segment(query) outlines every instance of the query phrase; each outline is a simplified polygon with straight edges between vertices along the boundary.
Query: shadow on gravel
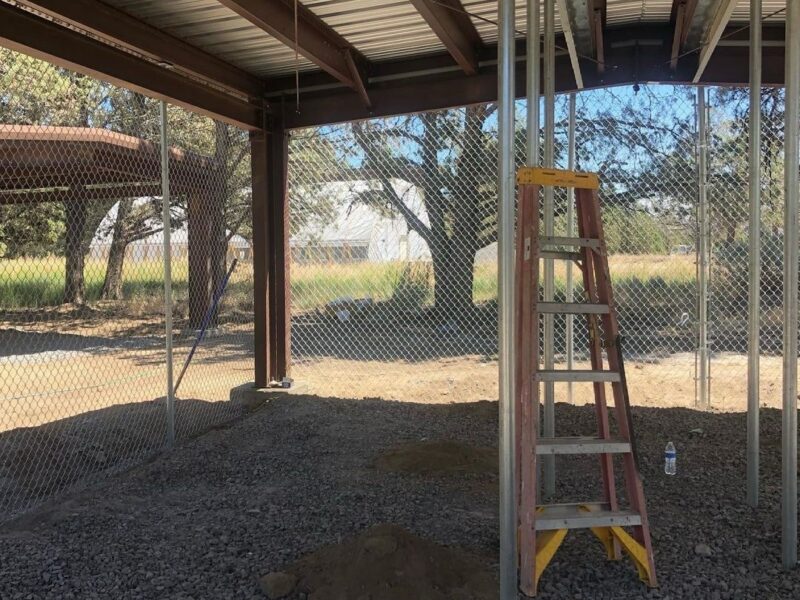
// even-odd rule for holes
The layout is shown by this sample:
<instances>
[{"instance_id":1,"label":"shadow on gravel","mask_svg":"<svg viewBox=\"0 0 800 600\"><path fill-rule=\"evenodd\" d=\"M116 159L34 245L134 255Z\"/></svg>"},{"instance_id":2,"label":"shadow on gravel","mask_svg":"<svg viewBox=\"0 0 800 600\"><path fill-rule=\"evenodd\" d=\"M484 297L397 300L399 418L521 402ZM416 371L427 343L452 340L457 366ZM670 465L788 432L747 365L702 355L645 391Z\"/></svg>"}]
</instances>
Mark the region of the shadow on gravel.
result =
<instances>
[{"instance_id":1,"label":"shadow on gravel","mask_svg":"<svg viewBox=\"0 0 800 600\"><path fill-rule=\"evenodd\" d=\"M136 598L264 598L258 578L286 568L299 559L381 523L397 525L417 536L448 547L460 546L480 556L498 556L497 479L496 473L440 469L409 473L377 469L375 460L389 450L446 439L479 449L497 446L497 402L442 405L290 395L271 402L247 418L200 437L151 462L64 501L70 517L48 521L34 536L0 534L6 548L0 597L66 597L116 597L112 590L136 590ZM780 570L780 412L762 409L761 504L756 511L745 504L745 415L701 412L687 409L633 408L633 414L653 536L660 590L646 591L629 562L607 563L600 544L585 532L571 533L541 579L539 599L623 600L637 598L706 599L800 598L800 573ZM597 461L558 457L557 500L599 500L599 474ZM591 434L594 429L594 407L558 404L557 431L563 435ZM663 447L671 439L678 449L678 475L663 475ZM40 566L56 547L61 571L57 578L42 579ZM101 561L86 557L89 548L113 548ZM157 425L144 419L136 429L160 436ZM42 463L58 460L47 455Z\"/></svg>"},{"instance_id":2,"label":"shadow on gravel","mask_svg":"<svg viewBox=\"0 0 800 600\"><path fill-rule=\"evenodd\" d=\"M7 521L19 513L60 495L73 486L98 480L146 461L166 449L166 413L164 397L155 400L117 405L34 427L19 428L0 433L0 523ZM229 402L209 402L201 400L177 398L176 403L176 439L185 440L241 416L245 410L241 405Z\"/></svg>"}]
</instances>

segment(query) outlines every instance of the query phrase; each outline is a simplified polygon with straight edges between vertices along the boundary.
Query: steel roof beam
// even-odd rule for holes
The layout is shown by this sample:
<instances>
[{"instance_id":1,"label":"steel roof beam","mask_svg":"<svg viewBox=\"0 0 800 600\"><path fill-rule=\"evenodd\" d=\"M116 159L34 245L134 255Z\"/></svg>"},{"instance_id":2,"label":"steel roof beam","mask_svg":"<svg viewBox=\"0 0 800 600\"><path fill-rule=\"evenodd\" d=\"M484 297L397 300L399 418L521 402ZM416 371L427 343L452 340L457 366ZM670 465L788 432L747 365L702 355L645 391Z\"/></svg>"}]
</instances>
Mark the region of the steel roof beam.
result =
<instances>
[{"instance_id":1,"label":"steel roof beam","mask_svg":"<svg viewBox=\"0 0 800 600\"><path fill-rule=\"evenodd\" d=\"M588 38L590 46L591 46L591 26L588 20L588 11L586 13L585 0L557 0L557 4L562 30L569 55L575 79L577 89L581 89L584 87L583 80L576 42L576 34L572 27L577 26L577 31L581 38ZM582 10L576 10L576 4L584 5ZM591 47L589 49L591 53Z\"/></svg>"},{"instance_id":2,"label":"steel roof beam","mask_svg":"<svg viewBox=\"0 0 800 600\"><path fill-rule=\"evenodd\" d=\"M449 55L438 54L407 60L376 63L370 84L371 110L364 110L355 94L336 84L332 86L312 74L301 80L301 113L285 111L286 126L292 128L318 125L497 101L497 85L496 61L481 60L480 72L474 76L467 76L451 62ZM667 25L640 25L632 28L607 30L605 43L607 68L605 72L587 70L583 75L585 88L632 84L638 82L689 83L696 71L697 55L688 56L679 62L676 71L669 68L673 29ZM707 85L739 85L747 83L747 71L740 68L748 58L747 36L735 35L721 43L710 59L702 79ZM783 81L783 28L765 28L764 61L763 85L781 85ZM555 89L557 93L576 91L573 69L566 53L556 55ZM281 106L281 97L293 98L295 92L289 80L276 80L270 98L275 106ZM520 60L517 65L517 97L525 97L525 63ZM525 56L524 47L516 55ZM486 46L487 55L494 49ZM563 39L556 44L564 45Z\"/></svg>"},{"instance_id":3,"label":"steel roof beam","mask_svg":"<svg viewBox=\"0 0 800 600\"><path fill-rule=\"evenodd\" d=\"M680 55L688 30L688 25L692 18L695 2L689 2L686 0L676 0L673 4L674 23L672 47L670 63L670 67L674 70L677 66Z\"/></svg>"},{"instance_id":4,"label":"steel roof beam","mask_svg":"<svg viewBox=\"0 0 800 600\"><path fill-rule=\"evenodd\" d=\"M711 57L715 50L737 4L737 0L719 0L713 13L713 19L705 29L704 41L700 50L700 55L697 69L692 80L693 83L698 83L701 79Z\"/></svg>"},{"instance_id":5,"label":"steel roof beam","mask_svg":"<svg viewBox=\"0 0 800 600\"><path fill-rule=\"evenodd\" d=\"M21 0L21 3L65 23L91 33L120 46L149 58L179 69L218 85L226 87L246 96L257 98L263 94L264 84L259 78L223 60L144 22L118 9L96 0Z\"/></svg>"},{"instance_id":6,"label":"steel roof beam","mask_svg":"<svg viewBox=\"0 0 800 600\"><path fill-rule=\"evenodd\" d=\"M602 72L605 71L605 61L604 38L603 34L605 19L605 2L602 3L602 7L599 7L600 2L595 2L593 10L590 16L590 22L592 25L593 40L598 71Z\"/></svg>"},{"instance_id":7,"label":"steel roof beam","mask_svg":"<svg viewBox=\"0 0 800 600\"><path fill-rule=\"evenodd\" d=\"M281 0L217 0L220 4L224 5L287 46L298 49L297 52L346 85L362 94L366 87L360 68L354 69L351 64L350 59L357 65L366 65L366 60L354 46L305 6L297 2L297 18L295 22L295 4Z\"/></svg>"},{"instance_id":8,"label":"steel roof beam","mask_svg":"<svg viewBox=\"0 0 800 600\"><path fill-rule=\"evenodd\" d=\"M155 97L247 129L260 129L263 125L262 108L242 99L144 59L14 6L0 2L0 45L78 72Z\"/></svg>"},{"instance_id":9,"label":"steel roof beam","mask_svg":"<svg viewBox=\"0 0 800 600\"><path fill-rule=\"evenodd\" d=\"M460 67L469 75L475 75L478 70L478 57L477 49L481 44L481 39L474 25L465 11L460 0L409 0L428 24Z\"/></svg>"}]
</instances>

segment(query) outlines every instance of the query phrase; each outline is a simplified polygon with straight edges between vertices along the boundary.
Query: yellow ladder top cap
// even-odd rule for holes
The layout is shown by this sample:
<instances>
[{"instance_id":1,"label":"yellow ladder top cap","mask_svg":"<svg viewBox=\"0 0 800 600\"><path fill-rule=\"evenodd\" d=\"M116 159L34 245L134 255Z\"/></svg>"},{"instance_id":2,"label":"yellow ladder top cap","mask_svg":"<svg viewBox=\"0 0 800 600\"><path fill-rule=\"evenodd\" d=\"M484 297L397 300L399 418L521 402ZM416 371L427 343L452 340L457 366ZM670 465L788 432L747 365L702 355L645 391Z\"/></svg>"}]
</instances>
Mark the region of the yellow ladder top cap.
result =
<instances>
[{"instance_id":1,"label":"yellow ladder top cap","mask_svg":"<svg viewBox=\"0 0 800 600\"><path fill-rule=\"evenodd\" d=\"M558 187L564 187L599 190L599 179L596 173L582 172L568 170L552 169L540 167L522 167L517 174L517 185L531 184Z\"/></svg>"}]
</instances>

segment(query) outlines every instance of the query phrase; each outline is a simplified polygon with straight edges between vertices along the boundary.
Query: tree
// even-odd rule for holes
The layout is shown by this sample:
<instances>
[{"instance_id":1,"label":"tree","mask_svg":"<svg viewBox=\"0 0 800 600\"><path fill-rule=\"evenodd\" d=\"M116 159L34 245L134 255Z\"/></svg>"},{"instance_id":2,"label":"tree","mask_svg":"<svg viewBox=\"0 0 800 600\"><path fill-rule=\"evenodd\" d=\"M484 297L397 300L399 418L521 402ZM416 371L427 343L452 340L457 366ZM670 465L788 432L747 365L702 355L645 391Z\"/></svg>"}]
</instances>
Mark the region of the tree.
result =
<instances>
[{"instance_id":1,"label":"tree","mask_svg":"<svg viewBox=\"0 0 800 600\"><path fill-rule=\"evenodd\" d=\"M473 273L475 253L495 241L497 236L496 217L496 140L488 125L495 111L494 105L479 105L451 111L428 113L383 121L360 122L352 124L352 134L361 155L357 171L378 183L377 189L359 193L359 201L402 216L410 229L418 234L427 244L431 254L434 274L434 305L440 318L450 320L472 310ZM409 204L410 199L393 185L392 179L401 179L411 183L421 192L424 215Z\"/></svg>"},{"instance_id":2,"label":"tree","mask_svg":"<svg viewBox=\"0 0 800 600\"><path fill-rule=\"evenodd\" d=\"M108 105L107 100L108 85L10 50L0 48L0 122L23 125L101 127L107 122ZM15 238L11 236L3 244L15 254L32 251L38 254L52 251L53 234L61 236L59 247L65 258L65 285L63 299L65 303L82 304L85 300L84 263L94 229L104 217L103 209L80 198L66 198L59 209L53 206L24 208L12 206L0 207L0 217L5 222L3 234L33 234L33 238ZM31 228L20 223L12 224L7 219L31 219L34 211L39 218L32 219L39 227ZM69 175L64 174L65 181L51 182L55 185L70 184Z\"/></svg>"},{"instance_id":3,"label":"tree","mask_svg":"<svg viewBox=\"0 0 800 600\"><path fill-rule=\"evenodd\" d=\"M134 198L123 198L118 201L115 218L107 231L97 231L102 234L112 233L104 280L101 290L101 299L118 300L123 298L123 273L126 250L131 243L163 230L160 203L153 198L141 203ZM117 128L132 136L155 141L160 134L157 116L159 103L139 93L115 87L110 94L110 102L115 119ZM136 171L136 165L130 165L131 170Z\"/></svg>"}]
</instances>

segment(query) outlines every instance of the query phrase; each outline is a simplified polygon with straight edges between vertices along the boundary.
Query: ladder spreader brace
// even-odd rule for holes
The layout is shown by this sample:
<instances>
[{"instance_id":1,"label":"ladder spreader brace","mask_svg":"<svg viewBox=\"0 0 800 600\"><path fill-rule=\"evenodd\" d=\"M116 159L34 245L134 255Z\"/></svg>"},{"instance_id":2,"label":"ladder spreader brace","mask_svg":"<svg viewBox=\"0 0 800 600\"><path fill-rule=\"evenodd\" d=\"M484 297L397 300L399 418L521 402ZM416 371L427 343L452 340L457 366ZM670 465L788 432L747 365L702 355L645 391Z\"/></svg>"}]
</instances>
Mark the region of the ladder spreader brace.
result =
<instances>
[{"instance_id":1,"label":"ladder spreader brace","mask_svg":"<svg viewBox=\"0 0 800 600\"><path fill-rule=\"evenodd\" d=\"M609 559L620 560L623 551L631 557L642 581L653 588L657 584L643 488L638 468L619 331L613 297L598 196L599 180L596 174L543 168L523 168L518 172L519 202L517 233L515 309L516 325L516 443L520 590L528 596L535 596L541 574L552 559L570 529L588 528L601 541ZM595 454L599 456L603 495L602 502L537 505L537 456L546 454ZM539 408L540 384L544 381L584 382L593 384L598 437L558 438L539 438ZM589 330L590 370L541 370L539 318L540 314L571 314L584 316ZM578 238L541 236L539 232L540 190L546 186L575 188ZM539 260L569 260L577 263L583 276L584 302L560 303L539 301ZM612 459L615 454L622 457L628 509L620 509L616 494ZM611 384L618 432L610 432L605 383Z\"/></svg>"}]
</instances>

